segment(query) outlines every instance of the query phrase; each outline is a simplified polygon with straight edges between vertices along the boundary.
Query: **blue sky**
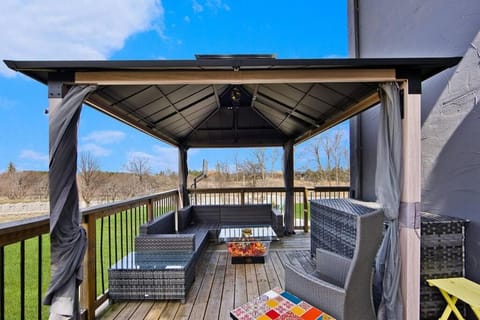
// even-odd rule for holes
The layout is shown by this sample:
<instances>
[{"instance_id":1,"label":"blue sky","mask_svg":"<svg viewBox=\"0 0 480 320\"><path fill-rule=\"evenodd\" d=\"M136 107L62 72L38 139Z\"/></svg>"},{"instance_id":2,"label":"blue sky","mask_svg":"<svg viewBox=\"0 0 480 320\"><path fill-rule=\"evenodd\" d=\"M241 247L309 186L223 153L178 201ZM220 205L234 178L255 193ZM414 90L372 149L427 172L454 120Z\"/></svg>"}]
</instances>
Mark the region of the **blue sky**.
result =
<instances>
[{"instance_id":1,"label":"blue sky","mask_svg":"<svg viewBox=\"0 0 480 320\"><path fill-rule=\"evenodd\" d=\"M194 59L194 54L273 53L278 58L319 58L348 57L346 1L303 1L296 3L276 1L226 0L161 1L147 0L58 1L54 0L2 0L0 6L0 59L23 60L63 60L174 59ZM48 170L48 117L44 112L48 105L46 86L7 69L2 62L0 66L0 124L2 131L0 138L0 172L4 171L11 160L19 170ZM79 131L79 151L89 151L98 161L103 171L125 171L125 164L133 157L148 157L153 172L177 169L177 150L106 116L86 106L82 112ZM200 170L202 159L207 159L210 169L219 161L232 163L235 155L239 161L251 157L252 151L248 149L194 149L189 151L189 168ZM308 142L296 147L295 168L303 169L313 165L308 153ZM348 126L344 124L335 129L345 131L344 137L348 136ZM280 156L275 167L280 168Z\"/></svg>"}]
</instances>

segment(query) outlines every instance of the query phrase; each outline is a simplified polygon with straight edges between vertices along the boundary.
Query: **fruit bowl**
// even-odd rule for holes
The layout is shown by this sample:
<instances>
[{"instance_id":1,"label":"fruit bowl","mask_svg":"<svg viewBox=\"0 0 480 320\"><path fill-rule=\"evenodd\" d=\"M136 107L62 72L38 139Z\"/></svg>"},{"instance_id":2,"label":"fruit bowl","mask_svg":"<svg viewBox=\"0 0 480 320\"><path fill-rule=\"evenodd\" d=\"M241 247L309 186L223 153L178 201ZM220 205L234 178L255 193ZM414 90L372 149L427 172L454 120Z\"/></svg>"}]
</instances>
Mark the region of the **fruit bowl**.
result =
<instances>
[{"instance_id":1,"label":"fruit bowl","mask_svg":"<svg viewBox=\"0 0 480 320\"><path fill-rule=\"evenodd\" d=\"M266 255L268 251L270 243L265 241L239 241L235 242L228 242L227 247L229 252L232 257L261 257Z\"/></svg>"}]
</instances>

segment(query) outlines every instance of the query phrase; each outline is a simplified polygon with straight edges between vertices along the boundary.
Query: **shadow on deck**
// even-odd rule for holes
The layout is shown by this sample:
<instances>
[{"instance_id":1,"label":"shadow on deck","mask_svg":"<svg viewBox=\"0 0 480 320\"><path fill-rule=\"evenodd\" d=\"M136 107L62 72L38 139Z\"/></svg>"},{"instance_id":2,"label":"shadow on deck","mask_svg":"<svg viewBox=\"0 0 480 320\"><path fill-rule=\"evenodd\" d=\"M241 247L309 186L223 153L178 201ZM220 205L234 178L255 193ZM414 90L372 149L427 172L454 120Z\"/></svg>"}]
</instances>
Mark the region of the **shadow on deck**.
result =
<instances>
[{"instance_id":1,"label":"shadow on deck","mask_svg":"<svg viewBox=\"0 0 480 320\"><path fill-rule=\"evenodd\" d=\"M271 288L284 286L284 262L287 261L309 272L313 270L313 263L310 257L310 237L309 233L298 232L295 236L283 237L280 241L272 242L269 254L266 258L265 264L231 264L225 244L210 244L203 256L196 271L196 278L188 294L185 305L176 300L168 301L144 301L118 302L106 307L102 313L98 315L96 319L193 319L204 319L208 320L217 319L230 319L229 311L271 289Z\"/></svg>"}]
</instances>

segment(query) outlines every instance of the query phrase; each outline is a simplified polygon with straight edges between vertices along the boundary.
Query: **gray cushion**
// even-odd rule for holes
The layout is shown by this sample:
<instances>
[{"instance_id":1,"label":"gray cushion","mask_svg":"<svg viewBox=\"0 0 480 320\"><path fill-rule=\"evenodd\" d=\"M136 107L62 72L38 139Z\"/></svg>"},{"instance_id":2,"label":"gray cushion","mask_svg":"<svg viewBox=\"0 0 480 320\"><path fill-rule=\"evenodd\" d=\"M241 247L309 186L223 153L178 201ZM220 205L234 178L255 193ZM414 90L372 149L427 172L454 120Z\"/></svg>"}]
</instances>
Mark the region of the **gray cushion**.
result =
<instances>
[{"instance_id":1,"label":"gray cushion","mask_svg":"<svg viewBox=\"0 0 480 320\"><path fill-rule=\"evenodd\" d=\"M175 212L171 211L144 224L140 226L140 234L170 234L175 233Z\"/></svg>"},{"instance_id":2,"label":"gray cushion","mask_svg":"<svg viewBox=\"0 0 480 320\"><path fill-rule=\"evenodd\" d=\"M220 207L221 222L220 220L221 225L241 225L264 224L272 225L272 209L271 205L267 204L261 204L257 205L228 205Z\"/></svg>"},{"instance_id":3,"label":"gray cushion","mask_svg":"<svg viewBox=\"0 0 480 320\"><path fill-rule=\"evenodd\" d=\"M203 205L199 206L192 206L193 212L193 217L192 219L194 224L216 224L220 223L220 206L216 205Z\"/></svg>"}]
</instances>

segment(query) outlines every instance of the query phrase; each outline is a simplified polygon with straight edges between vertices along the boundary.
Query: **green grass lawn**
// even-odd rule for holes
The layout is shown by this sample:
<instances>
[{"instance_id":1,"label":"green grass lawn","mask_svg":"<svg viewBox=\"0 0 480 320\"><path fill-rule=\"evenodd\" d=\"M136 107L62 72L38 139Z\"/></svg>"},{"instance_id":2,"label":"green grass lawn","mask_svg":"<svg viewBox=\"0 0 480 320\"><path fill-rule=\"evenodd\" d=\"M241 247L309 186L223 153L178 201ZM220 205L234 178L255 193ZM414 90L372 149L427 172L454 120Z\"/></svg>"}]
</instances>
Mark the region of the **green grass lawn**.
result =
<instances>
[{"instance_id":1,"label":"green grass lawn","mask_svg":"<svg viewBox=\"0 0 480 320\"><path fill-rule=\"evenodd\" d=\"M9 245L4 248L5 268L5 319L21 319L21 291L20 276L21 272L20 261L20 243ZM38 310L38 266L39 248L38 237L25 241L25 319L36 319ZM50 243L48 234L42 236L42 240L42 301L50 280ZM48 307L41 305L42 319L48 319Z\"/></svg>"}]
</instances>

